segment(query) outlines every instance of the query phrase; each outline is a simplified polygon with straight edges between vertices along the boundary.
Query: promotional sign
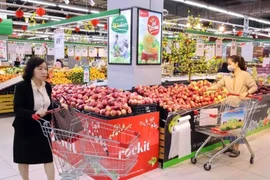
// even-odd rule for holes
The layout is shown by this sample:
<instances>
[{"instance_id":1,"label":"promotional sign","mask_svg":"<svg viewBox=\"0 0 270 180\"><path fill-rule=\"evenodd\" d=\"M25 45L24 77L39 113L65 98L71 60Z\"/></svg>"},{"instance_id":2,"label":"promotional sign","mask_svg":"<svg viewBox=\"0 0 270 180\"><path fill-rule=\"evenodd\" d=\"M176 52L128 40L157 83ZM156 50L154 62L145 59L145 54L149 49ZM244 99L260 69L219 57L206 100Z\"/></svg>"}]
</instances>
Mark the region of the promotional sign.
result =
<instances>
[{"instance_id":1,"label":"promotional sign","mask_svg":"<svg viewBox=\"0 0 270 180\"><path fill-rule=\"evenodd\" d=\"M161 63L161 59L162 37L162 14L160 13L147 10L139 9L138 13L138 32L137 57L137 64L140 65L145 65L149 64L156 65L160 65Z\"/></svg>"},{"instance_id":2,"label":"promotional sign","mask_svg":"<svg viewBox=\"0 0 270 180\"><path fill-rule=\"evenodd\" d=\"M84 46L81 48L82 57L88 57L88 47Z\"/></svg>"},{"instance_id":3,"label":"promotional sign","mask_svg":"<svg viewBox=\"0 0 270 180\"><path fill-rule=\"evenodd\" d=\"M17 42L16 53L16 54L20 55L24 55L25 53L25 43L21 42Z\"/></svg>"},{"instance_id":4,"label":"promotional sign","mask_svg":"<svg viewBox=\"0 0 270 180\"><path fill-rule=\"evenodd\" d=\"M91 47L89 47L89 57L97 57L97 48Z\"/></svg>"},{"instance_id":5,"label":"promotional sign","mask_svg":"<svg viewBox=\"0 0 270 180\"><path fill-rule=\"evenodd\" d=\"M131 23L132 11L133 10L130 9L126 10L122 10L120 15L119 16L111 17L109 19L109 49L109 54L108 63L111 64L117 64L130 65L132 62L131 57L132 57L131 53L132 45L131 37L132 39L131 29L132 31Z\"/></svg>"},{"instance_id":6,"label":"promotional sign","mask_svg":"<svg viewBox=\"0 0 270 180\"><path fill-rule=\"evenodd\" d=\"M55 54L54 45L52 44L48 44L47 47L47 55L54 55Z\"/></svg>"},{"instance_id":7,"label":"promotional sign","mask_svg":"<svg viewBox=\"0 0 270 180\"><path fill-rule=\"evenodd\" d=\"M16 48L18 46L14 43L8 42L8 53L11 54L16 54ZM0 42L3 47L3 43L6 41L0 41Z\"/></svg>"},{"instance_id":8,"label":"promotional sign","mask_svg":"<svg viewBox=\"0 0 270 180\"><path fill-rule=\"evenodd\" d=\"M80 46L76 46L75 49L75 56L80 57L82 56L82 51Z\"/></svg>"},{"instance_id":9,"label":"promotional sign","mask_svg":"<svg viewBox=\"0 0 270 180\"><path fill-rule=\"evenodd\" d=\"M54 49L55 51L54 56L55 60L58 59L64 59L65 57L65 47L64 42L65 38L65 34L63 29L56 29L54 32Z\"/></svg>"},{"instance_id":10,"label":"promotional sign","mask_svg":"<svg viewBox=\"0 0 270 180\"><path fill-rule=\"evenodd\" d=\"M137 143L127 142L133 146L129 147L125 150L118 151L109 147L108 147L107 151L107 155L102 155L105 156L103 164L114 163L108 158L105 157L111 155L116 154L119 160L122 160L122 165L124 162L126 167L134 167L129 171L127 176L123 177L120 176L119 180L127 180L152 170L158 168L158 162L159 140L159 112L154 112L152 113L144 114L136 116L133 116L107 121L102 120L95 117L91 117L91 119L95 119L102 122L108 123L114 126L113 134L109 137L117 137L119 132L124 133L131 130L139 134L139 141L134 142ZM75 160L69 163L75 163L71 165L73 165L83 157L78 153L82 146L79 141L72 142L72 143L64 141L55 141L52 143L57 143L58 148L62 143L63 148L73 152L73 154L69 154L69 156L74 156L74 158L69 158ZM97 165L97 176L91 176L96 180L109 180L110 178L106 177L102 177L98 176L99 172ZM95 146L96 152L95 156L105 154L99 152L102 148ZM115 172L109 172L112 173L116 173L113 175L117 176L117 171L120 168L124 168L121 166L115 166ZM61 156L60 150L56 155L64 159L68 157ZM126 158L131 156L137 159L128 159ZM132 163L136 160L135 165ZM91 146L91 142L87 144ZM95 133L91 131L92 135ZM94 154L89 154L90 156ZM92 153L92 151L88 152Z\"/></svg>"},{"instance_id":11,"label":"promotional sign","mask_svg":"<svg viewBox=\"0 0 270 180\"><path fill-rule=\"evenodd\" d=\"M204 56L204 43L198 42L196 44L196 53L195 51L196 56Z\"/></svg>"},{"instance_id":12,"label":"promotional sign","mask_svg":"<svg viewBox=\"0 0 270 180\"><path fill-rule=\"evenodd\" d=\"M205 56L207 61L212 59L215 55L215 46L206 46L206 52Z\"/></svg>"},{"instance_id":13,"label":"promotional sign","mask_svg":"<svg viewBox=\"0 0 270 180\"><path fill-rule=\"evenodd\" d=\"M6 61L7 61L7 42L5 41L0 41L0 60L1 62Z\"/></svg>"},{"instance_id":14,"label":"promotional sign","mask_svg":"<svg viewBox=\"0 0 270 180\"><path fill-rule=\"evenodd\" d=\"M246 37L249 35L249 17L248 16L244 16L244 23L243 32L243 36Z\"/></svg>"},{"instance_id":15,"label":"promotional sign","mask_svg":"<svg viewBox=\"0 0 270 180\"><path fill-rule=\"evenodd\" d=\"M83 67L84 71L83 82L88 83L90 79L90 70L89 65L88 67L87 65Z\"/></svg>"},{"instance_id":16,"label":"promotional sign","mask_svg":"<svg viewBox=\"0 0 270 180\"><path fill-rule=\"evenodd\" d=\"M231 44L230 54L231 56L236 55L237 55L237 42L236 41L232 41Z\"/></svg>"},{"instance_id":17,"label":"promotional sign","mask_svg":"<svg viewBox=\"0 0 270 180\"><path fill-rule=\"evenodd\" d=\"M32 53L32 44L30 43L25 43L24 47L25 51L25 55L31 55Z\"/></svg>"},{"instance_id":18,"label":"promotional sign","mask_svg":"<svg viewBox=\"0 0 270 180\"><path fill-rule=\"evenodd\" d=\"M221 57L222 55L222 40L216 40L216 55L217 57Z\"/></svg>"},{"instance_id":19,"label":"promotional sign","mask_svg":"<svg viewBox=\"0 0 270 180\"><path fill-rule=\"evenodd\" d=\"M253 56L254 46L253 44L246 44L242 46L241 55L245 60L246 61L251 61L253 60Z\"/></svg>"},{"instance_id":20,"label":"promotional sign","mask_svg":"<svg viewBox=\"0 0 270 180\"><path fill-rule=\"evenodd\" d=\"M107 57L107 49L103 48L99 48L98 53L100 58L101 57Z\"/></svg>"},{"instance_id":21,"label":"promotional sign","mask_svg":"<svg viewBox=\"0 0 270 180\"><path fill-rule=\"evenodd\" d=\"M35 44L35 55L44 55L44 49L43 44L37 44L39 43Z\"/></svg>"},{"instance_id":22,"label":"promotional sign","mask_svg":"<svg viewBox=\"0 0 270 180\"><path fill-rule=\"evenodd\" d=\"M68 46L68 56L71 57L69 56L74 56L75 55L74 46L72 45L73 46Z\"/></svg>"}]
</instances>

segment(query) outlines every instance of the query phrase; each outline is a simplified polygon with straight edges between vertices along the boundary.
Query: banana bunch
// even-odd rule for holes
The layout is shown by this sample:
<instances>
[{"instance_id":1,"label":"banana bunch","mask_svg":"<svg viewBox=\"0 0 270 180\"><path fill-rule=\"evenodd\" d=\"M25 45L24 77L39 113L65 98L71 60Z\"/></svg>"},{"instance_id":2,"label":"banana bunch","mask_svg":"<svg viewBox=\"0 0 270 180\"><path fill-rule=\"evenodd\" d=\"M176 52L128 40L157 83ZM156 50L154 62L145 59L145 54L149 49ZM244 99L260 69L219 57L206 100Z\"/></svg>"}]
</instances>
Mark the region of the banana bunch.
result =
<instances>
[{"instance_id":1,"label":"banana bunch","mask_svg":"<svg viewBox=\"0 0 270 180\"><path fill-rule=\"evenodd\" d=\"M91 81L96 80L104 80L106 78L104 73L100 71L96 68L91 68L90 71L90 80L93 80Z\"/></svg>"}]
</instances>

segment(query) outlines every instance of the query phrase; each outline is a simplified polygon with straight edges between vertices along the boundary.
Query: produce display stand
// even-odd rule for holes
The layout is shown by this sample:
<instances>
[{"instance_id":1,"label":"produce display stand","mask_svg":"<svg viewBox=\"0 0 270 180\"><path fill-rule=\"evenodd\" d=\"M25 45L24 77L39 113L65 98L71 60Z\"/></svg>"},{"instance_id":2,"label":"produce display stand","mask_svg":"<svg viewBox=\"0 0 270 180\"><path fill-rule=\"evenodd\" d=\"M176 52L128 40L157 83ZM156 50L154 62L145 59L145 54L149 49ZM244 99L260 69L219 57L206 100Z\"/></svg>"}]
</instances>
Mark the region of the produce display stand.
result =
<instances>
[{"instance_id":1,"label":"produce display stand","mask_svg":"<svg viewBox=\"0 0 270 180\"><path fill-rule=\"evenodd\" d=\"M134 168L132 169L127 177L120 177L121 180L126 180L131 178L142 174L152 170L158 168L158 162L159 140L159 112L153 112L149 113L133 116L116 119L110 120L106 120L95 117L91 118L101 121L105 121L110 124L114 125L115 129L115 134L118 134L118 132L123 132L126 130L131 130L140 133L139 139L138 146L124 152L119 152L119 159L122 156L127 156L134 153L138 154L138 161ZM97 180L105 180L110 178L100 177L91 177Z\"/></svg>"},{"instance_id":2,"label":"produce display stand","mask_svg":"<svg viewBox=\"0 0 270 180\"><path fill-rule=\"evenodd\" d=\"M22 76L16 76L18 77L14 78L2 83L0 83L0 115L2 114L13 113L13 107L14 91L15 85L21 81L22 81Z\"/></svg>"},{"instance_id":3,"label":"produce display stand","mask_svg":"<svg viewBox=\"0 0 270 180\"><path fill-rule=\"evenodd\" d=\"M166 168L189 159L194 156L195 152L206 139L208 137L194 131L195 124L194 121L194 109L186 112L179 112L167 113L163 110L161 111L160 132L160 141L163 143L160 143L160 150L159 159L162 168ZM171 144L171 139L172 135L169 131L170 126L172 125L174 120L181 116L185 116L190 114L191 118L190 120L191 128L191 143L192 147L191 148L192 154L184 157L176 157L169 160L169 155ZM270 128L270 94L266 94L268 95L263 95L263 99L259 104L254 115L250 125L248 135L253 134L265 129ZM221 142L214 140L206 146L203 150L203 152L206 152L222 146ZM217 109L220 105L216 105Z\"/></svg>"}]
</instances>

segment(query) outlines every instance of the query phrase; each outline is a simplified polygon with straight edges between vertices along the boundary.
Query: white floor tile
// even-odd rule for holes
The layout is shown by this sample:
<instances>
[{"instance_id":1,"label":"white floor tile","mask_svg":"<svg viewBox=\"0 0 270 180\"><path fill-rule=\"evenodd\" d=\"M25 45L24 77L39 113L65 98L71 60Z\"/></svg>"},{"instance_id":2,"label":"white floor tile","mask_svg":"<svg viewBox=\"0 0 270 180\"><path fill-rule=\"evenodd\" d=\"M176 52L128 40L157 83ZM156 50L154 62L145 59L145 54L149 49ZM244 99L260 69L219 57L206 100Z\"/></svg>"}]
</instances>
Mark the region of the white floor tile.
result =
<instances>
[{"instance_id":1,"label":"white floor tile","mask_svg":"<svg viewBox=\"0 0 270 180\"><path fill-rule=\"evenodd\" d=\"M242 171L226 179L227 180L269 180L268 178L258 175L248 172L244 171Z\"/></svg>"},{"instance_id":2,"label":"white floor tile","mask_svg":"<svg viewBox=\"0 0 270 180\"><path fill-rule=\"evenodd\" d=\"M11 166L2 159L0 157L0 179L2 179L12 176L17 175L18 173L15 169L14 170L12 166Z\"/></svg>"}]
</instances>

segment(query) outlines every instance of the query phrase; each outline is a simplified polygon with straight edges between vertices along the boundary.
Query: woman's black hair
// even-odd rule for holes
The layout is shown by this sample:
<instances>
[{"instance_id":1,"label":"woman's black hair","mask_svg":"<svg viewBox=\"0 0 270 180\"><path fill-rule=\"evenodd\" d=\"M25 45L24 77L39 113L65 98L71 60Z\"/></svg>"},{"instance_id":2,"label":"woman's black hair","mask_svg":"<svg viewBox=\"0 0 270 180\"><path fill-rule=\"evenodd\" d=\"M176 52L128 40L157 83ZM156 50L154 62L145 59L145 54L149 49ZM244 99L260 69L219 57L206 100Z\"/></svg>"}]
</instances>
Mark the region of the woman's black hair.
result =
<instances>
[{"instance_id":1,"label":"woman's black hair","mask_svg":"<svg viewBox=\"0 0 270 180\"><path fill-rule=\"evenodd\" d=\"M31 80L34 75L34 69L44 63L45 63L47 62L43 59L38 57L34 57L32 58L31 58L27 61L26 66L24 70L23 76L22 76L25 81L31 81Z\"/></svg>"},{"instance_id":2,"label":"woman's black hair","mask_svg":"<svg viewBox=\"0 0 270 180\"><path fill-rule=\"evenodd\" d=\"M58 59L55 61L60 63L62 68L64 67L64 66L63 62L59 59Z\"/></svg>"},{"instance_id":3,"label":"woman's black hair","mask_svg":"<svg viewBox=\"0 0 270 180\"><path fill-rule=\"evenodd\" d=\"M228 69L228 64L229 63L225 62L221 65L223 66L218 70L218 73L230 73L230 71Z\"/></svg>"},{"instance_id":4,"label":"woman's black hair","mask_svg":"<svg viewBox=\"0 0 270 180\"><path fill-rule=\"evenodd\" d=\"M230 57L230 60L231 58L234 63L238 63L239 68L244 71L246 71L246 64L244 58L241 56L234 55Z\"/></svg>"}]
</instances>

